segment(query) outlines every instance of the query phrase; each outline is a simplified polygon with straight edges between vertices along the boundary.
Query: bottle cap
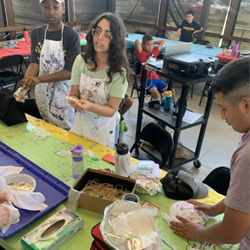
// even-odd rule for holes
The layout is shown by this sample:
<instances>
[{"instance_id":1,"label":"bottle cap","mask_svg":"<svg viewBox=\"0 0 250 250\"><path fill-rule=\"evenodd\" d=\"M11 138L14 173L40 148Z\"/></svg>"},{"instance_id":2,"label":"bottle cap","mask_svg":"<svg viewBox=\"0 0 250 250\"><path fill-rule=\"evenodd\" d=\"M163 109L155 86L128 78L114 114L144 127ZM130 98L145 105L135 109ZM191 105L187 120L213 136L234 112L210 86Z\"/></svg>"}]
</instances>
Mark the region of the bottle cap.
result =
<instances>
[{"instance_id":1,"label":"bottle cap","mask_svg":"<svg viewBox=\"0 0 250 250\"><path fill-rule=\"evenodd\" d=\"M166 91L166 96L172 96L172 91L170 90L168 91Z\"/></svg>"},{"instance_id":2,"label":"bottle cap","mask_svg":"<svg viewBox=\"0 0 250 250\"><path fill-rule=\"evenodd\" d=\"M83 149L81 144L79 144L75 147L72 147L71 149L71 153L75 155L79 155L83 154Z\"/></svg>"},{"instance_id":3,"label":"bottle cap","mask_svg":"<svg viewBox=\"0 0 250 250\"><path fill-rule=\"evenodd\" d=\"M128 149L128 145L124 143L119 143L121 144L115 144L116 146L116 151L119 155L123 155L127 154L129 150Z\"/></svg>"}]
</instances>

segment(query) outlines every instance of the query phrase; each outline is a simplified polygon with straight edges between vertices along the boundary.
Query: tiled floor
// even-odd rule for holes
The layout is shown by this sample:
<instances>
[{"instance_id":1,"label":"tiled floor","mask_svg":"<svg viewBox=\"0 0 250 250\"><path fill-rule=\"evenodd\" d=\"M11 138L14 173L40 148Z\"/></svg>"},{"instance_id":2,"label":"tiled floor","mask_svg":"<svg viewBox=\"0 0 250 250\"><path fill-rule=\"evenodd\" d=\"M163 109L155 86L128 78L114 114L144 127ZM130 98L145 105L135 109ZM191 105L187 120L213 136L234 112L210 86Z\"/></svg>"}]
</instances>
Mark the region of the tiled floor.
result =
<instances>
[{"instance_id":1,"label":"tiled floor","mask_svg":"<svg viewBox=\"0 0 250 250\"><path fill-rule=\"evenodd\" d=\"M215 168L221 166L230 166L230 161L232 154L237 147L241 137L241 135L233 130L220 116L220 109L214 100L210 115L199 159L202 165L199 169L193 167L193 162L190 162L180 167L182 169L189 172L191 174L198 180L202 181L207 175L210 172ZM120 141L128 144L130 149L134 142L136 127L138 107L138 99L135 98L132 108L124 115L126 124L128 127L128 131L121 134ZM203 113L206 102L206 97L204 97L201 106L199 106L200 95L204 85L204 82L194 86L194 94L191 99L189 92L188 104L188 108L199 113ZM200 126L195 126L195 127L188 129L182 131L180 139L183 145L192 150L195 150L197 140L200 128ZM146 125L149 122L154 121L144 113L142 127ZM178 86L174 86L177 98L179 97L180 89ZM126 93L131 94L131 86ZM137 95L134 92L134 98ZM147 98L146 102L150 100Z\"/></svg>"}]
</instances>

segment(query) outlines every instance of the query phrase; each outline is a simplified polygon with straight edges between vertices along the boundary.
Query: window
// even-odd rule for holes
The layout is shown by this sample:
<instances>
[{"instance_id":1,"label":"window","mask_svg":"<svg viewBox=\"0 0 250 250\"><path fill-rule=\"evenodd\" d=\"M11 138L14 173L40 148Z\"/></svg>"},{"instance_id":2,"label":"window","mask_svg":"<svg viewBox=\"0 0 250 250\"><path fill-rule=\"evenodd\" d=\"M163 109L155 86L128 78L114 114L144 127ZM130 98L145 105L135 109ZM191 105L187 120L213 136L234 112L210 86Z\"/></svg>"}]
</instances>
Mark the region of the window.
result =
<instances>
[{"instance_id":1,"label":"window","mask_svg":"<svg viewBox=\"0 0 250 250\"><path fill-rule=\"evenodd\" d=\"M5 19L3 9L2 3L0 0L0 27L4 27L5 25ZM0 41L4 40L4 38L6 34L4 33L0 33Z\"/></svg>"},{"instance_id":2,"label":"window","mask_svg":"<svg viewBox=\"0 0 250 250\"><path fill-rule=\"evenodd\" d=\"M151 24L156 24L157 22L159 6L159 0L140 0L142 1L136 0L125 1L123 0L117 0L116 3L116 12L121 16L123 20L128 21L141 22Z\"/></svg>"},{"instance_id":3,"label":"window","mask_svg":"<svg viewBox=\"0 0 250 250\"><path fill-rule=\"evenodd\" d=\"M224 26L226 21L226 17L228 12L230 8L230 0L212 0L211 2L208 19L207 22L206 32L210 32L215 34L222 35L224 32ZM211 42L216 46L221 46L220 41L221 43L221 39L219 38L217 38L205 37L205 39L210 41Z\"/></svg>"},{"instance_id":4,"label":"window","mask_svg":"<svg viewBox=\"0 0 250 250\"><path fill-rule=\"evenodd\" d=\"M200 17L203 5L203 1L191 0L181 0L177 1L173 0L169 0L169 4L167 20L166 26L173 27L178 27L180 26L182 21L185 20L185 14L188 10L192 10L194 13L194 21L198 22L199 24L200 20ZM171 34L168 34L167 37L172 36ZM175 33L170 31L170 32L167 33Z\"/></svg>"},{"instance_id":5,"label":"window","mask_svg":"<svg viewBox=\"0 0 250 250\"><path fill-rule=\"evenodd\" d=\"M250 12L250 2L247 0L242 0L236 23L233 36L239 37L242 38L249 38L250 36L249 22L250 20L249 16ZM242 49L250 49L250 44L248 43L244 43L240 42L239 44L239 48Z\"/></svg>"},{"instance_id":6,"label":"window","mask_svg":"<svg viewBox=\"0 0 250 250\"><path fill-rule=\"evenodd\" d=\"M16 26L19 25L23 25L38 24L45 23L47 22L41 10L41 6L39 3L39 1L36 1L36 4L30 4L30 0L21 0L23 1L17 0L12 0L13 9L14 15L14 21Z\"/></svg>"},{"instance_id":7,"label":"window","mask_svg":"<svg viewBox=\"0 0 250 250\"><path fill-rule=\"evenodd\" d=\"M91 0L93 1L85 0L74 0L73 2L74 6L75 16L75 21L87 20L91 20L93 19L100 14L106 11L107 11L108 1L102 0Z\"/></svg>"},{"instance_id":8,"label":"window","mask_svg":"<svg viewBox=\"0 0 250 250\"><path fill-rule=\"evenodd\" d=\"M116 3L116 13L117 13L121 16L124 21L129 21L143 23L148 24L157 25L160 0L131 0L127 1L121 0L117 0ZM155 34L156 36L156 30L155 28L139 26L126 24L127 31L130 32L144 32L154 36Z\"/></svg>"}]
</instances>

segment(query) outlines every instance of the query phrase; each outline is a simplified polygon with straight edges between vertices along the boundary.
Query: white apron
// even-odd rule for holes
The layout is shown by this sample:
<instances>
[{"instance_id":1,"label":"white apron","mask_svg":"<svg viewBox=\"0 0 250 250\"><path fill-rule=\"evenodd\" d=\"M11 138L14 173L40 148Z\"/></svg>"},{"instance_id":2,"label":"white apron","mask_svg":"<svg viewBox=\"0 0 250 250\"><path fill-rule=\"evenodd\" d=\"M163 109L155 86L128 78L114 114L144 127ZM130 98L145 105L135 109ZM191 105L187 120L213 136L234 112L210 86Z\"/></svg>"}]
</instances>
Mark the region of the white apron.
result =
<instances>
[{"instance_id":1,"label":"white apron","mask_svg":"<svg viewBox=\"0 0 250 250\"><path fill-rule=\"evenodd\" d=\"M116 117L116 113L111 117L107 117L101 116L89 111L82 112L76 112L74 123L70 131L74 133L106 146L111 147L109 148L114 148L115 138ZM106 105L108 101L105 95L104 87L105 85L105 79L101 79L95 78L88 76L84 73L88 65L86 64L81 74L79 87L80 93L80 98L94 103L100 105Z\"/></svg>"},{"instance_id":2,"label":"white apron","mask_svg":"<svg viewBox=\"0 0 250 250\"><path fill-rule=\"evenodd\" d=\"M73 123L75 111L68 103L65 99L66 96L69 96L70 90L70 80L64 80L62 81L46 83L41 83L35 86L35 95L36 103L39 109L39 111L44 120L59 127L66 129L70 129ZM55 41L46 39L47 27L45 31L44 40L40 56L39 75L51 74L52 73L57 72L63 69L65 63L64 59L63 42L63 33L64 25L62 25L62 32L60 41Z\"/></svg>"}]
</instances>

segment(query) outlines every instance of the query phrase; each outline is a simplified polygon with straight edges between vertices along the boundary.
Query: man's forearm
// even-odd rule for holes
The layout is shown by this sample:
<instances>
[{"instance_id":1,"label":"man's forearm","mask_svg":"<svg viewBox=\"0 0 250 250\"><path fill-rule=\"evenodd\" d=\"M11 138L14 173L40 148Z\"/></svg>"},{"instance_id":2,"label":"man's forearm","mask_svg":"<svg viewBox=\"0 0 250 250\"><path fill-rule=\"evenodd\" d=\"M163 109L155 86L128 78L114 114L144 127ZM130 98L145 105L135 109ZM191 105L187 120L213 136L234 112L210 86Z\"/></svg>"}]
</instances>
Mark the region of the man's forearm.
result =
<instances>
[{"instance_id":1,"label":"man's forearm","mask_svg":"<svg viewBox=\"0 0 250 250\"><path fill-rule=\"evenodd\" d=\"M216 216L217 215L221 214L225 212L225 208L224 199L222 200L215 205L213 207L213 212Z\"/></svg>"},{"instance_id":2,"label":"man's forearm","mask_svg":"<svg viewBox=\"0 0 250 250\"><path fill-rule=\"evenodd\" d=\"M37 75L39 71L39 65L36 63L30 63L30 64L27 70L26 71L25 76L30 76L34 77L32 76L37 76Z\"/></svg>"},{"instance_id":3,"label":"man's forearm","mask_svg":"<svg viewBox=\"0 0 250 250\"><path fill-rule=\"evenodd\" d=\"M61 70L61 71L50 74L44 75L39 76L38 79L39 77L39 82L54 82L64 80L69 80L71 77L71 72L67 70Z\"/></svg>"}]
</instances>

